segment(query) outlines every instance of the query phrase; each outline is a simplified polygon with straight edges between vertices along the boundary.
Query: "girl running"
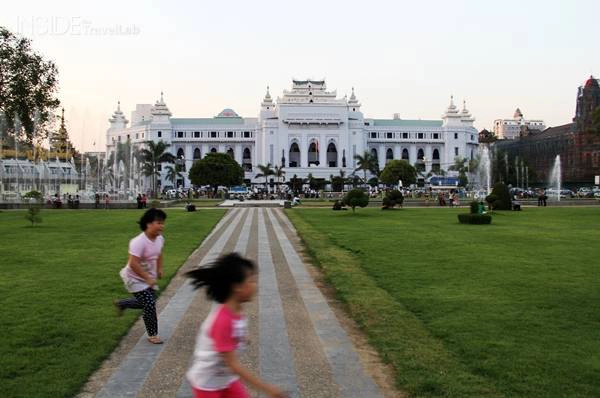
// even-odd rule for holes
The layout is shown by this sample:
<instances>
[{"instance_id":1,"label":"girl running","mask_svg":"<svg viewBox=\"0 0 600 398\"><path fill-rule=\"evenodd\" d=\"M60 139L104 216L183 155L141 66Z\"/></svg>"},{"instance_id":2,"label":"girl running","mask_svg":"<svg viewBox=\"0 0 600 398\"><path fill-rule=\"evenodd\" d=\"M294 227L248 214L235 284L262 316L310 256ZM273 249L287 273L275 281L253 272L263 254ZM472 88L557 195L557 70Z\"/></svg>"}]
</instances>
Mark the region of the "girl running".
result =
<instances>
[{"instance_id":1,"label":"girl running","mask_svg":"<svg viewBox=\"0 0 600 398\"><path fill-rule=\"evenodd\" d=\"M242 312L242 304L251 300L257 289L257 268L253 262L234 253L222 257L207 267L201 267L187 273L195 288L206 287L208 298L216 302L206 319L202 324L196 342L192 366L187 373L187 377L192 387L195 398L249 398L248 394L240 379L273 398L285 397L284 393L277 387L264 382L240 364L236 351L245 349L247 330L247 322Z\"/></svg>"},{"instance_id":2,"label":"girl running","mask_svg":"<svg viewBox=\"0 0 600 398\"><path fill-rule=\"evenodd\" d=\"M156 310L156 301L157 279L162 278L162 251L164 240L162 233L167 215L160 209L151 208L144 213L139 222L142 232L130 241L128 262L120 273L126 288L135 297L114 301L119 315L127 308L138 309L143 309L143 318L150 343L159 344L163 343L158 334L158 328Z\"/></svg>"}]
</instances>

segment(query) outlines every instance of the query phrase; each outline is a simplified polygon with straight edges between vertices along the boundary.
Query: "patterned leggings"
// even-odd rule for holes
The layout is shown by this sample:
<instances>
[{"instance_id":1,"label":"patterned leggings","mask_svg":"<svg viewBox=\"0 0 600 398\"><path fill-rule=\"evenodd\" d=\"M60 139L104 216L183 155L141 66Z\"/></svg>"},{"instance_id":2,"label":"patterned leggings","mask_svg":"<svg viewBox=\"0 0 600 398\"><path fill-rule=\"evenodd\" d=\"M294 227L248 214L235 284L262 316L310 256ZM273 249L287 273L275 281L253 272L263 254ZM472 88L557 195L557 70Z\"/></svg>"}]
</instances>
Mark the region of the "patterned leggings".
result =
<instances>
[{"instance_id":1,"label":"patterned leggings","mask_svg":"<svg viewBox=\"0 0 600 398\"><path fill-rule=\"evenodd\" d=\"M134 297L132 297L117 301L120 308L143 309L143 318L148 336L156 336L158 332L158 328L156 310L156 295L154 289L149 288L142 291L133 293Z\"/></svg>"}]
</instances>

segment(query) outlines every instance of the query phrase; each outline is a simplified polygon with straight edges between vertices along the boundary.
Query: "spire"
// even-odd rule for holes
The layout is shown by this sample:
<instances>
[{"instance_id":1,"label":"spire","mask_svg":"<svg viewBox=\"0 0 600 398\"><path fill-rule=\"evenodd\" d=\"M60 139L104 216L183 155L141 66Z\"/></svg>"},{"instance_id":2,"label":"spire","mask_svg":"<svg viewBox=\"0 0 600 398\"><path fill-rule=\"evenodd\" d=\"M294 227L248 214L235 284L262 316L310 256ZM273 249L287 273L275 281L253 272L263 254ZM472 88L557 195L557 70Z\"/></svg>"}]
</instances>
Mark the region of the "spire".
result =
<instances>
[{"instance_id":1,"label":"spire","mask_svg":"<svg viewBox=\"0 0 600 398\"><path fill-rule=\"evenodd\" d=\"M464 115L469 115L469 112L466 107L466 100L463 100L463 108L461 113Z\"/></svg>"},{"instance_id":2,"label":"spire","mask_svg":"<svg viewBox=\"0 0 600 398\"><path fill-rule=\"evenodd\" d=\"M270 96L269 86L266 86L267 90L264 98L261 104L261 106L266 107L271 107L274 105L273 102L271 95Z\"/></svg>"},{"instance_id":3,"label":"spire","mask_svg":"<svg viewBox=\"0 0 600 398\"><path fill-rule=\"evenodd\" d=\"M466 100L463 100L463 108L461 112L461 121L464 122L472 122L475 120L472 116L470 112L467 110L466 105Z\"/></svg>"},{"instance_id":4,"label":"spire","mask_svg":"<svg viewBox=\"0 0 600 398\"><path fill-rule=\"evenodd\" d=\"M166 116L170 117L172 115L164 101L164 93L161 91L160 101L159 99L152 108L150 113L154 116Z\"/></svg>"},{"instance_id":5,"label":"spire","mask_svg":"<svg viewBox=\"0 0 600 398\"><path fill-rule=\"evenodd\" d=\"M117 109L116 110L109 121L111 124L116 123L124 123L124 124L128 123L128 122L120 108L120 101L118 101ZM64 108L63 111L64 113Z\"/></svg>"},{"instance_id":6,"label":"spire","mask_svg":"<svg viewBox=\"0 0 600 398\"><path fill-rule=\"evenodd\" d=\"M358 106L358 101L355 94L354 87L352 87L352 91L349 101L348 99L348 104L354 106Z\"/></svg>"}]
</instances>

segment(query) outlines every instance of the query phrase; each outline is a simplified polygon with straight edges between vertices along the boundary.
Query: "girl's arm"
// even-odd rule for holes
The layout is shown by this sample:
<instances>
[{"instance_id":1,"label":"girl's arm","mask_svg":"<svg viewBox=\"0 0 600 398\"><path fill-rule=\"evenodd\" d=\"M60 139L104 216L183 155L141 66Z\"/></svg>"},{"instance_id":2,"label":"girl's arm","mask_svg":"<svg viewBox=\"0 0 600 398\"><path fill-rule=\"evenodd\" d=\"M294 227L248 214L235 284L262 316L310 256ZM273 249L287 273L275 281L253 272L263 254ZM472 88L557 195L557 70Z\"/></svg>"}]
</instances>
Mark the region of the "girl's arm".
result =
<instances>
[{"instance_id":1,"label":"girl's arm","mask_svg":"<svg viewBox=\"0 0 600 398\"><path fill-rule=\"evenodd\" d=\"M163 275L163 262L162 253L161 253L158 258L157 261L157 275L159 279L161 279Z\"/></svg>"},{"instance_id":2,"label":"girl's arm","mask_svg":"<svg viewBox=\"0 0 600 398\"><path fill-rule=\"evenodd\" d=\"M148 285L152 286L156 284L156 280L151 277L149 273L144 270L141 264L141 260L139 257L129 254L128 263L131 269L145 281Z\"/></svg>"},{"instance_id":3,"label":"girl's arm","mask_svg":"<svg viewBox=\"0 0 600 398\"><path fill-rule=\"evenodd\" d=\"M244 381L246 382L255 388L264 392L271 398L284 398L287 396L278 387L264 382L243 366L238 360L235 351L221 353L227 366Z\"/></svg>"}]
</instances>

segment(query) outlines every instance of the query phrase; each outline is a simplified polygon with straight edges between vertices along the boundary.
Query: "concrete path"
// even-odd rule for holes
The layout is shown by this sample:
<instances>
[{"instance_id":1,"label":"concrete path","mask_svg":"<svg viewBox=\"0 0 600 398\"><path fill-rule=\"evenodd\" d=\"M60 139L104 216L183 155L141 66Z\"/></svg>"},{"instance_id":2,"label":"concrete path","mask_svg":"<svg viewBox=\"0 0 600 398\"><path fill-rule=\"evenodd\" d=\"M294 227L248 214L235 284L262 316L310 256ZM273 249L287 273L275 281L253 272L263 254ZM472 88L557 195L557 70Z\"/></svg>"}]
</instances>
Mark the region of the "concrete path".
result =
<instances>
[{"instance_id":1,"label":"concrete path","mask_svg":"<svg viewBox=\"0 0 600 398\"><path fill-rule=\"evenodd\" d=\"M244 308L249 321L250 346L241 359L243 363L267 381L279 385L292 397L379 397L384 395L366 371L352 342L340 324L325 298L315 284L290 238L295 236L295 231L282 210L267 208L231 209L218 224L213 232L182 267L181 273L195 266L206 264L222 253L237 251L256 261L259 267L259 288L255 300ZM164 345L150 345L142 335L133 346L111 370L111 374L98 390L96 397L192 397L191 390L184 376L189 364L200 324L209 311L211 304L206 298L204 291L194 292L186 280L180 280L178 287L159 315L159 334L166 341ZM252 391L253 398L261 396Z\"/></svg>"}]
</instances>

